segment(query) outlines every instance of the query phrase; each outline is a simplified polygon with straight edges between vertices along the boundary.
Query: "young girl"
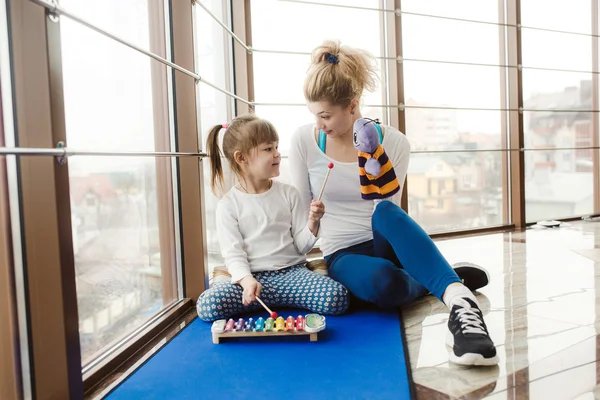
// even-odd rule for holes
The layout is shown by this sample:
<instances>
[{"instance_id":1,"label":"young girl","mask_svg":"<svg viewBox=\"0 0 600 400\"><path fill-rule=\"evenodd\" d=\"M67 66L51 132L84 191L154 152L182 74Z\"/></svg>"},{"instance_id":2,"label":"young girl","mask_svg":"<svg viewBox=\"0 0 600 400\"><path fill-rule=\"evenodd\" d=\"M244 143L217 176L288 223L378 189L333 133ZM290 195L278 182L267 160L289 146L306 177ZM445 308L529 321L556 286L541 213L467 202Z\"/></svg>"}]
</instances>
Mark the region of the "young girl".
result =
<instances>
[{"instance_id":1,"label":"young girl","mask_svg":"<svg viewBox=\"0 0 600 400\"><path fill-rule=\"evenodd\" d=\"M226 129L223 138L223 153L238 180L237 184L219 200L216 212L217 235L226 266L231 276L231 281L217 284L204 292L197 300L197 311L200 318L205 321L227 318L242 312L263 308L256 300L257 295L266 305L302 308L316 313L337 315L345 312L349 304L348 293L345 287L329 278L312 272L305 266L307 253L315 244L324 207L321 201L313 201L310 205L302 203L298 192L294 187L271 179L280 175L281 156L278 150L278 135L272 124L253 115L247 115L234 119ZM211 163L213 193L223 186L223 172L218 141L219 132L225 127L218 125L211 130L207 140L207 148Z\"/></svg>"},{"instance_id":2,"label":"young girl","mask_svg":"<svg viewBox=\"0 0 600 400\"><path fill-rule=\"evenodd\" d=\"M333 160L336 165L336 180L328 182L328 189L324 196L329 209L322 221L321 247L326 259L330 276L341 283L358 298L385 308L403 306L430 291L450 308L448 344L453 347L451 361L466 365L490 365L499 363L495 347L489 335L476 299L471 291L486 285L488 281L487 272L472 266L466 266L454 271L422 228L399 207L402 191L385 201L362 201L357 162L357 152L353 144L353 124L361 115L359 104L364 89L373 89L376 81L376 65L372 56L361 50L340 46L339 42L327 41L312 52L312 63L305 81L304 92L308 107L315 117L316 123L300 127L292 139L289 161L292 183L300 192L303 204L306 208L323 182L327 164ZM410 146L405 136L392 126L382 126L382 143L402 186L406 177L410 153Z\"/></svg>"}]
</instances>

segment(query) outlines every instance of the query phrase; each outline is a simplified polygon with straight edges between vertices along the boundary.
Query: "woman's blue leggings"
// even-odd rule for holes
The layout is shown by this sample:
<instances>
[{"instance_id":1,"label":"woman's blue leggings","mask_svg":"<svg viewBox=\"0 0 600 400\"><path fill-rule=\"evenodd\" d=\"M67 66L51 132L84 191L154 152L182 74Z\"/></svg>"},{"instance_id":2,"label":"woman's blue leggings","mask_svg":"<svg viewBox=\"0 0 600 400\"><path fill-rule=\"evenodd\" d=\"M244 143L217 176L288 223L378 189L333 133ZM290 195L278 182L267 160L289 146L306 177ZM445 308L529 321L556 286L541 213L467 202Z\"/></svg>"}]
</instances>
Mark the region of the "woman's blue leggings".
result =
<instances>
[{"instance_id":1,"label":"woman's blue leggings","mask_svg":"<svg viewBox=\"0 0 600 400\"><path fill-rule=\"evenodd\" d=\"M377 205L372 217L373 240L342 249L326 257L330 277L344 285L353 295L364 301L373 303L382 308L388 308L402 306L429 292L441 299L448 285L452 283L461 281L434 243L423 229L397 205L388 201L383 201Z\"/></svg>"}]
</instances>

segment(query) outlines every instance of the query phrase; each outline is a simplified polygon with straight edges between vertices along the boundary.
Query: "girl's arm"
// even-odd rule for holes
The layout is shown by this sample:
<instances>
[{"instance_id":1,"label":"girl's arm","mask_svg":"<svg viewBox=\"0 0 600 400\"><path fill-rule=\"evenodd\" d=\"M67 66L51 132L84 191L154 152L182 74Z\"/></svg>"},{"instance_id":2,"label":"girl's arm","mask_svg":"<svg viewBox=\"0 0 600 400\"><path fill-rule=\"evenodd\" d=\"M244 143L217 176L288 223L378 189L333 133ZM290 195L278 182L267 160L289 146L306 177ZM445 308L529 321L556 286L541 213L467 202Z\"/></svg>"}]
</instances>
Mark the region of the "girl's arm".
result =
<instances>
[{"instance_id":1,"label":"girl's arm","mask_svg":"<svg viewBox=\"0 0 600 400\"><path fill-rule=\"evenodd\" d=\"M302 132L298 129L292 137L290 148L289 159L291 184L298 190L300 196L300 200L305 209L308 210L313 196L310 187L310 180L308 171L306 150L302 144Z\"/></svg>"},{"instance_id":2,"label":"girl's arm","mask_svg":"<svg viewBox=\"0 0 600 400\"><path fill-rule=\"evenodd\" d=\"M238 227L237 214L233 205L225 199L221 199L217 204L216 217L217 235L222 255L225 260L225 265L228 271L231 275L231 283L237 283L246 276L251 275L250 267L248 262L247 255L243 248L243 239Z\"/></svg>"},{"instance_id":3,"label":"girl's arm","mask_svg":"<svg viewBox=\"0 0 600 400\"><path fill-rule=\"evenodd\" d=\"M292 217L292 222L291 231L296 249L301 254L305 255L313 248L318 238L318 237L311 232L309 228L308 213L308 207L305 207L298 190L294 187L289 186L289 195Z\"/></svg>"}]
</instances>

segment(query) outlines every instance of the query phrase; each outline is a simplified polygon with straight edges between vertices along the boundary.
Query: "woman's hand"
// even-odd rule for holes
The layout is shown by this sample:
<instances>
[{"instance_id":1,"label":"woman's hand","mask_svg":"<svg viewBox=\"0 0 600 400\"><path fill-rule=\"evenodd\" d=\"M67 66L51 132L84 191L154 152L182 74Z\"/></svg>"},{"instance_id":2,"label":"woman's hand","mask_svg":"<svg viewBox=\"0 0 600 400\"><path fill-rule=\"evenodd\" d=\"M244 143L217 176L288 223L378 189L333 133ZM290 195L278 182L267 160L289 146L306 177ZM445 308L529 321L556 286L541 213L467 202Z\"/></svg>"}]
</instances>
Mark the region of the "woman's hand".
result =
<instances>
[{"instance_id":1,"label":"woman's hand","mask_svg":"<svg viewBox=\"0 0 600 400\"><path fill-rule=\"evenodd\" d=\"M246 306L256 301L256 296L259 296L262 289L262 284L255 279L252 275L248 275L239 281L239 284L243 287L242 303Z\"/></svg>"}]
</instances>

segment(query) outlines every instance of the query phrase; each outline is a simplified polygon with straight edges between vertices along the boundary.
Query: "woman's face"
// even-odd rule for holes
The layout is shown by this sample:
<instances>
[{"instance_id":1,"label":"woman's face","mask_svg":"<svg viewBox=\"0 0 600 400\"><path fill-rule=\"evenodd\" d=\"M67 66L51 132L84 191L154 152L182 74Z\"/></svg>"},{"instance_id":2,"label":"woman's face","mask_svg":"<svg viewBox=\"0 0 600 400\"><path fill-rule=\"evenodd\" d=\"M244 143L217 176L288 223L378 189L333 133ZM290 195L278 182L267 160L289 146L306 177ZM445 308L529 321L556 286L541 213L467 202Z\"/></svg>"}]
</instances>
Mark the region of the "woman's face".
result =
<instances>
[{"instance_id":1,"label":"woman's face","mask_svg":"<svg viewBox=\"0 0 600 400\"><path fill-rule=\"evenodd\" d=\"M326 101L319 101L317 102L311 102L307 105L311 113L315 116L317 128L321 130L331 137L338 137L352 132L353 123L355 118L352 113L355 107L352 103L348 107L344 107L337 105L333 105Z\"/></svg>"}]
</instances>

